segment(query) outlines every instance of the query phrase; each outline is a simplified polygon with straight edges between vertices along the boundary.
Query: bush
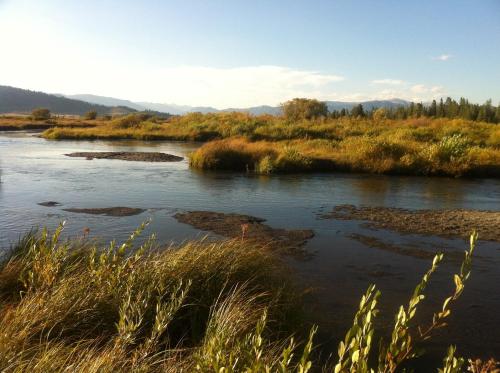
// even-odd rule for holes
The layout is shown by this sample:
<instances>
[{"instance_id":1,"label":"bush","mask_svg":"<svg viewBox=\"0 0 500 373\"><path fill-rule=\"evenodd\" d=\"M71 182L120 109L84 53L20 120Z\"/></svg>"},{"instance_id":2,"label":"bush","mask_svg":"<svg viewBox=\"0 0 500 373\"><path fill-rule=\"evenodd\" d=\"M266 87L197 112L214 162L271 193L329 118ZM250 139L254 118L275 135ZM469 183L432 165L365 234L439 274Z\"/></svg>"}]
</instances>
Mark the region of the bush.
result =
<instances>
[{"instance_id":1,"label":"bush","mask_svg":"<svg viewBox=\"0 0 500 373\"><path fill-rule=\"evenodd\" d=\"M460 134L453 134L455 135L445 137L440 141L438 146L439 150L439 158L446 161L446 160L457 159L463 156L468 152L469 148L469 142L467 138Z\"/></svg>"},{"instance_id":2,"label":"bush","mask_svg":"<svg viewBox=\"0 0 500 373\"><path fill-rule=\"evenodd\" d=\"M31 115L34 120L46 120L50 119L51 115L50 110L49 110L45 108L38 108L33 110Z\"/></svg>"},{"instance_id":3,"label":"bush","mask_svg":"<svg viewBox=\"0 0 500 373\"><path fill-rule=\"evenodd\" d=\"M276 166L275 162L271 156L267 155L258 161L255 167L255 172L259 174L269 174L273 173L276 167Z\"/></svg>"},{"instance_id":4,"label":"bush","mask_svg":"<svg viewBox=\"0 0 500 373\"><path fill-rule=\"evenodd\" d=\"M97 117L97 112L95 111L91 111L87 112L84 116L84 119L89 120L95 120Z\"/></svg>"},{"instance_id":5,"label":"bush","mask_svg":"<svg viewBox=\"0 0 500 373\"><path fill-rule=\"evenodd\" d=\"M276 161L276 167L279 171L286 172L297 172L306 171L310 169L312 162L310 158L306 157L298 151L298 150L288 146L286 146L283 150L279 155Z\"/></svg>"}]
</instances>

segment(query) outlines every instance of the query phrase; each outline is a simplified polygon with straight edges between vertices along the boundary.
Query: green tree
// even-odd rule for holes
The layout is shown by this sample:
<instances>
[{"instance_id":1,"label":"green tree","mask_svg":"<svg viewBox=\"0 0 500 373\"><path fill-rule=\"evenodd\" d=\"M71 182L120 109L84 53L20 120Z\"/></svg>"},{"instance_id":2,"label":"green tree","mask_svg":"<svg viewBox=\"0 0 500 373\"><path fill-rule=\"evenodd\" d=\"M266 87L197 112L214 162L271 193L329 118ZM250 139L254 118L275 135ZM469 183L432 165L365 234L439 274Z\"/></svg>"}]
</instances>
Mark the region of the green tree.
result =
<instances>
[{"instance_id":1,"label":"green tree","mask_svg":"<svg viewBox=\"0 0 500 373\"><path fill-rule=\"evenodd\" d=\"M436 100L433 100L429 108L428 115L434 117L437 115L437 105Z\"/></svg>"},{"instance_id":2,"label":"green tree","mask_svg":"<svg viewBox=\"0 0 500 373\"><path fill-rule=\"evenodd\" d=\"M354 117L365 117L365 113L362 104L358 104L354 106L351 111L351 116Z\"/></svg>"},{"instance_id":3,"label":"green tree","mask_svg":"<svg viewBox=\"0 0 500 373\"><path fill-rule=\"evenodd\" d=\"M439 105L437 109L437 117L444 117L445 115L445 107L443 101L443 100L441 97Z\"/></svg>"},{"instance_id":4,"label":"green tree","mask_svg":"<svg viewBox=\"0 0 500 373\"><path fill-rule=\"evenodd\" d=\"M325 102L322 102L315 99L295 98L286 102L281 105L282 111L285 117L290 120L310 119L322 117L326 117L328 114L328 109Z\"/></svg>"},{"instance_id":5,"label":"green tree","mask_svg":"<svg viewBox=\"0 0 500 373\"><path fill-rule=\"evenodd\" d=\"M32 118L35 120L45 120L50 119L51 115L50 110L49 110L45 108L37 108L32 111Z\"/></svg>"}]
</instances>

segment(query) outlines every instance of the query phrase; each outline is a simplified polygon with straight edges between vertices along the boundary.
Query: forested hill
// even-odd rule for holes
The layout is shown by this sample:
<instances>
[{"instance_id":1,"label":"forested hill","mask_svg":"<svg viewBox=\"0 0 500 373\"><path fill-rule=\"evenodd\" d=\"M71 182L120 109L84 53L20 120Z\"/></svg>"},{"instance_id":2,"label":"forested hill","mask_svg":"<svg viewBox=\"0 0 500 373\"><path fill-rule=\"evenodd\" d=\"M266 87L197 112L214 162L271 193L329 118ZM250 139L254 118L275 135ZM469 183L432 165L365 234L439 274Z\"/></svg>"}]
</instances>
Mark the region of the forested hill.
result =
<instances>
[{"instance_id":1,"label":"forested hill","mask_svg":"<svg viewBox=\"0 0 500 373\"><path fill-rule=\"evenodd\" d=\"M6 86L0 86L0 113L30 113L33 109L41 107L49 109L52 113L59 114L67 114L82 115L90 111L96 111L99 115L108 114L128 114L136 110L126 107L113 107L90 103L78 100L71 99L61 96Z\"/></svg>"}]
</instances>

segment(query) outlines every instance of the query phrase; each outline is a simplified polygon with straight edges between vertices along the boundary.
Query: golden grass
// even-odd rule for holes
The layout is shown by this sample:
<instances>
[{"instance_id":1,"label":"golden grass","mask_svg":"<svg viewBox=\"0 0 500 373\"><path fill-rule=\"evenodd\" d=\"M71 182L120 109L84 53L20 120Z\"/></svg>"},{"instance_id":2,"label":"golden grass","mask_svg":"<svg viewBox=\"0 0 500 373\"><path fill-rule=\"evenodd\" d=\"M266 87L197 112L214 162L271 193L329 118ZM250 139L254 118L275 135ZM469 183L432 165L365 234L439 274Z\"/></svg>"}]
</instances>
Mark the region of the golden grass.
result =
<instances>
[{"instance_id":1,"label":"golden grass","mask_svg":"<svg viewBox=\"0 0 500 373\"><path fill-rule=\"evenodd\" d=\"M55 127L63 127L74 128L95 126L97 122L84 120L78 117L56 117L46 120L33 120L30 116L12 115L2 115L0 118L0 130L6 131L7 130L28 130L32 129L41 130L46 130Z\"/></svg>"},{"instance_id":2,"label":"golden grass","mask_svg":"<svg viewBox=\"0 0 500 373\"><path fill-rule=\"evenodd\" d=\"M97 121L95 127L85 128L53 127L44 132L43 136L49 139L119 139L212 141L193 154L191 160L192 167L205 169L248 170L261 173L317 171L336 171L420 175L475 176L498 177L500 173L500 130L498 125L459 119L448 119L416 118L404 120L349 118L288 121L282 117L254 116L243 113L224 113L208 114L192 113L163 121L136 115L131 115L107 121Z\"/></svg>"},{"instance_id":3,"label":"golden grass","mask_svg":"<svg viewBox=\"0 0 500 373\"><path fill-rule=\"evenodd\" d=\"M372 137L368 136L357 136L340 141L322 140L296 140L272 142L264 141L251 142L241 138L212 141L202 146L190 156L191 167L202 169L248 171L264 174L284 172L305 172L339 171L414 175L434 175L458 177L463 176L485 176L496 177L500 176L500 150L462 144L459 137L447 137L436 144L397 139L387 139L383 136Z\"/></svg>"},{"instance_id":4,"label":"golden grass","mask_svg":"<svg viewBox=\"0 0 500 373\"><path fill-rule=\"evenodd\" d=\"M0 371L5 372L184 372L245 373L330 371L340 373L372 371L371 352L379 292L372 284L362 298L352 325L338 349L338 361L331 366L323 366L313 360L313 338L317 327L312 328L302 344L298 344L291 335L301 338L300 315L297 291L282 261L270 252L248 244L240 239L217 242L199 241L187 242L179 246L159 249L151 238L138 248L132 244L144 225L121 245L111 244L103 249L92 242L79 240L62 242L59 238L62 226L51 236L47 232L27 234L0 264ZM454 276L455 288L428 326L416 328L413 322L429 279L443 258L442 254L435 256L432 266L415 289L407 305L399 309L390 341L381 344L378 372L395 373L402 364L418 355L417 343L430 337L434 331L446 325L452 306L460 296L470 275L473 251L477 236L473 234L459 273ZM459 372L466 360L456 356L453 345L444 361L446 372ZM492 360L484 364L480 361L470 362L475 367L489 366L493 369L497 364Z\"/></svg>"},{"instance_id":5,"label":"golden grass","mask_svg":"<svg viewBox=\"0 0 500 373\"><path fill-rule=\"evenodd\" d=\"M256 326L260 325L259 338L266 336L266 343L260 342L262 363L273 365L279 361L279 346L283 338L295 331L299 316L296 289L291 283L287 269L279 259L268 252L238 240L211 243L203 241L188 242L180 246L159 250L150 239L143 246L134 248L132 243L140 228L123 244L100 248L91 243L82 241L63 242L58 239L60 229L51 237L47 233L27 235L0 266L0 370L47 372L66 370L92 372L139 371L192 371L209 363L227 364L225 360L230 357L241 370L253 360L252 356L243 357L253 346ZM219 357L215 356L226 349L229 354ZM211 370L208 366L200 371Z\"/></svg>"}]
</instances>

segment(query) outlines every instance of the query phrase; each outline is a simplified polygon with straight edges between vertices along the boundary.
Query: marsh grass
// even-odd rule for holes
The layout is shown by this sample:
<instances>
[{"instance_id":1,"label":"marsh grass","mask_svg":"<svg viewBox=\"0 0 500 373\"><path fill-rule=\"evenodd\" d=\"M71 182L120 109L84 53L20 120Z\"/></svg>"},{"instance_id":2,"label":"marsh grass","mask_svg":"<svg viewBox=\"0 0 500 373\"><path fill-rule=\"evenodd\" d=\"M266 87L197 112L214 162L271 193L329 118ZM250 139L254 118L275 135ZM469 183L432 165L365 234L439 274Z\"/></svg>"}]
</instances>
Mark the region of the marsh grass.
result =
<instances>
[{"instance_id":1,"label":"marsh grass","mask_svg":"<svg viewBox=\"0 0 500 373\"><path fill-rule=\"evenodd\" d=\"M263 325L260 332L267 342L259 342L263 361L274 365L274 353L281 340L293 332L290 327L301 320L294 289L286 269L275 257L264 251L237 240L212 243L197 241L161 250L150 239L140 247L133 247L133 240L141 231L142 227L121 245L114 243L103 249L92 244L80 245L59 239L61 227L52 236L45 232L27 234L3 261L0 273L1 328L0 343L0 371L58 371L70 366L79 371L179 371L181 366L191 371L205 360L205 356L222 352L219 348L243 349L256 338L253 334L257 325ZM236 367L244 367L249 361L239 357Z\"/></svg>"},{"instance_id":2,"label":"marsh grass","mask_svg":"<svg viewBox=\"0 0 500 373\"><path fill-rule=\"evenodd\" d=\"M453 304L460 296L469 277L476 236L471 236L471 247L466 253L460 272L454 277L455 290L445 301L428 326L418 327L412 323L430 277L444 256L437 255L430 268L416 288L406 307L401 307L396 317L392 337L387 344L381 343L378 367L372 367L370 358L374 332L373 321L378 312L377 307L380 294L373 284L362 298L352 326L339 346L337 363L329 367L315 363L313 339L317 329L312 327L308 335L303 333L303 319L296 287L283 263L270 252L251 245L240 239L217 242L193 241L174 247L158 249L153 236L137 248L133 241L144 229L146 222L121 244L112 241L108 247L100 247L93 242L60 240L63 224L52 235L45 231L28 233L3 259L0 269L0 370L6 372L45 372L68 371L95 372L295 372L306 373L312 369L336 372L395 372L406 361L418 356L417 343L431 337L434 330L445 326ZM452 346L444 361L444 372L459 372L466 360L455 356L455 350ZM470 362L480 373L484 367L496 367L496 362Z\"/></svg>"},{"instance_id":3,"label":"marsh grass","mask_svg":"<svg viewBox=\"0 0 500 373\"><path fill-rule=\"evenodd\" d=\"M215 113L208 114L192 113L166 120L135 114L100 122L92 127L55 127L44 131L43 136L49 139L121 139L202 141L207 143L191 156L191 165L197 168L242 171L246 170L267 174L276 172L337 171L417 175L474 176L500 176L500 131L495 124L457 119L447 119L415 118L403 120L356 118L331 118L303 119L291 121L285 118L269 116L254 116L243 113Z\"/></svg>"}]
</instances>

